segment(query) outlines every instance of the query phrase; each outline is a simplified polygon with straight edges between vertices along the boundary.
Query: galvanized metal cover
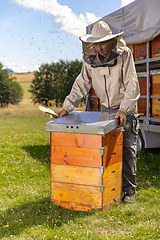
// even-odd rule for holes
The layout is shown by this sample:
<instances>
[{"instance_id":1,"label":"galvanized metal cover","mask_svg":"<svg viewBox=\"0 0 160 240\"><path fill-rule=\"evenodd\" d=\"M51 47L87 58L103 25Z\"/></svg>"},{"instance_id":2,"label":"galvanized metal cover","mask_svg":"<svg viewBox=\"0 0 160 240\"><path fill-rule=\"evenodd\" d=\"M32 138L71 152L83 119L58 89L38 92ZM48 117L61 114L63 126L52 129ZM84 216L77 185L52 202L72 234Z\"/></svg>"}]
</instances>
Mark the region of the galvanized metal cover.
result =
<instances>
[{"instance_id":1,"label":"galvanized metal cover","mask_svg":"<svg viewBox=\"0 0 160 240\"><path fill-rule=\"evenodd\" d=\"M58 132L75 133L94 134L101 134L103 135L113 130L118 127L119 123L119 119L115 119L116 112L110 112L112 111L105 112L85 111L74 111L70 113L69 114L51 121L46 124L46 129L47 131Z\"/></svg>"}]
</instances>

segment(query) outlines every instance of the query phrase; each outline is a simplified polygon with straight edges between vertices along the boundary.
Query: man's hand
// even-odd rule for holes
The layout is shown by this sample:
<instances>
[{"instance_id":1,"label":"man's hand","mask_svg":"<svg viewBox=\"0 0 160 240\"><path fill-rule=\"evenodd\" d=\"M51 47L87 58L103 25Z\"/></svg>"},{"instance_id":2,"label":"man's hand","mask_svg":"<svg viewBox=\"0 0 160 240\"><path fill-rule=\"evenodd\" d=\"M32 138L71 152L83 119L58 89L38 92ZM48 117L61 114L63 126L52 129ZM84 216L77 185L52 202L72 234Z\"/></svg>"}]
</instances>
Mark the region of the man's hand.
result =
<instances>
[{"instance_id":1,"label":"man's hand","mask_svg":"<svg viewBox=\"0 0 160 240\"><path fill-rule=\"evenodd\" d=\"M120 123L119 127L124 127L126 123L126 114L121 110L119 110L116 114L116 118L115 116L116 119L120 118Z\"/></svg>"},{"instance_id":2,"label":"man's hand","mask_svg":"<svg viewBox=\"0 0 160 240\"><path fill-rule=\"evenodd\" d=\"M62 109L59 113L57 113L59 117L61 117L68 114L67 110L66 109Z\"/></svg>"}]
</instances>

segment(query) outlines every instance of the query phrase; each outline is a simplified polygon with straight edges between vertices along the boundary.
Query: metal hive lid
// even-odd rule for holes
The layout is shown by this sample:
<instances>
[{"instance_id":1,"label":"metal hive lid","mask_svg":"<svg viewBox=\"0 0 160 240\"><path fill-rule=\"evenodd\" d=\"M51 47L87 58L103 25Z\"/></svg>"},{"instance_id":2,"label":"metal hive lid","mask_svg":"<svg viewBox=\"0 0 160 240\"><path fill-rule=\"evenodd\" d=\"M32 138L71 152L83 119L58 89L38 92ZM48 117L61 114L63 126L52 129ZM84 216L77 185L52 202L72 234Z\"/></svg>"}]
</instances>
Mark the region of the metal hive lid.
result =
<instances>
[{"instance_id":1,"label":"metal hive lid","mask_svg":"<svg viewBox=\"0 0 160 240\"><path fill-rule=\"evenodd\" d=\"M74 111L64 116L51 121L46 124L46 129L47 131L58 132L75 133L94 134L99 134L103 135L113 130L118 127L119 123L119 119L115 119L116 112L112 112L108 110L108 112L104 112L86 111Z\"/></svg>"}]
</instances>

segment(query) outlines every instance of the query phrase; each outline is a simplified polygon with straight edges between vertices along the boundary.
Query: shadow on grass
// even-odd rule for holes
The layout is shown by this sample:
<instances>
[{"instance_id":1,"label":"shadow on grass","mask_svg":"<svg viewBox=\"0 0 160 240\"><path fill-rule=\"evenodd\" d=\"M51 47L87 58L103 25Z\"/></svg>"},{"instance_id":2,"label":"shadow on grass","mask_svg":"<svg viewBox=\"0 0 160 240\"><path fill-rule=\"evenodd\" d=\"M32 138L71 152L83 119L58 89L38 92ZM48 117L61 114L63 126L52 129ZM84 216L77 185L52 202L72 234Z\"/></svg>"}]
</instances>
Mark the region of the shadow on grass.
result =
<instances>
[{"instance_id":1,"label":"shadow on grass","mask_svg":"<svg viewBox=\"0 0 160 240\"><path fill-rule=\"evenodd\" d=\"M28 153L29 153L30 156L39 161L43 164L45 164L49 165L50 163L50 146L49 144L47 145L36 145L32 146L34 145L23 146L22 149L26 151Z\"/></svg>"},{"instance_id":2,"label":"shadow on grass","mask_svg":"<svg viewBox=\"0 0 160 240\"><path fill-rule=\"evenodd\" d=\"M28 202L16 207L5 210L7 211L2 212L0 224L0 240L4 237L16 236L18 235L25 230L29 232L31 227L37 227L35 226L42 225L47 227L45 228L49 228L51 229L60 227L64 224L66 224L70 222L70 220L74 220L78 218L82 218L89 215L91 215L95 212L83 212L70 210L66 209L50 204L50 199L48 196L47 198L41 199L36 201Z\"/></svg>"}]
</instances>

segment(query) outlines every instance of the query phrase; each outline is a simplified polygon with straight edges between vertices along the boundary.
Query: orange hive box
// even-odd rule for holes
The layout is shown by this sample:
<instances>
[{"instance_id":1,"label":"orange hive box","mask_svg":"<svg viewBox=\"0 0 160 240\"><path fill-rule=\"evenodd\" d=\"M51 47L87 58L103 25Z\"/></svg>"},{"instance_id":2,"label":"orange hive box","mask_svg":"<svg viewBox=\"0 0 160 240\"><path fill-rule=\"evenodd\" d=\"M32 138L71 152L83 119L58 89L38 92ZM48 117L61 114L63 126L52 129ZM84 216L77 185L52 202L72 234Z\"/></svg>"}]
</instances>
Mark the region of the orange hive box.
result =
<instances>
[{"instance_id":1,"label":"orange hive box","mask_svg":"<svg viewBox=\"0 0 160 240\"><path fill-rule=\"evenodd\" d=\"M85 211L90 211L94 209L106 210L114 203L119 203L121 199L122 183L122 149L123 133L121 128L118 128L118 120L115 120L115 113L103 113L90 111L92 112L73 112L63 117L47 123L47 131L50 131L50 150L51 172L51 202L56 205L70 209Z\"/></svg>"},{"instance_id":2,"label":"orange hive box","mask_svg":"<svg viewBox=\"0 0 160 240\"><path fill-rule=\"evenodd\" d=\"M122 143L123 135L122 131L113 131L104 136L98 135L51 132L51 202L56 205L70 209L85 211L89 211L96 209L104 210L109 208L113 203L119 203L121 199L122 179Z\"/></svg>"},{"instance_id":3,"label":"orange hive box","mask_svg":"<svg viewBox=\"0 0 160 240\"><path fill-rule=\"evenodd\" d=\"M152 117L156 118L160 118L160 98L153 98L152 101Z\"/></svg>"},{"instance_id":4,"label":"orange hive box","mask_svg":"<svg viewBox=\"0 0 160 240\"><path fill-rule=\"evenodd\" d=\"M147 44L145 43L141 43L143 44L135 44L134 47L134 56L136 61L139 60L141 60L146 59L147 51Z\"/></svg>"},{"instance_id":5,"label":"orange hive box","mask_svg":"<svg viewBox=\"0 0 160 240\"><path fill-rule=\"evenodd\" d=\"M151 42L151 56L152 58L159 57L160 55L160 36L157 37L157 38L152 41Z\"/></svg>"},{"instance_id":6,"label":"orange hive box","mask_svg":"<svg viewBox=\"0 0 160 240\"><path fill-rule=\"evenodd\" d=\"M139 84L140 90L140 94L142 95L146 95L147 93L147 78L145 77L138 77Z\"/></svg>"},{"instance_id":7,"label":"orange hive box","mask_svg":"<svg viewBox=\"0 0 160 240\"><path fill-rule=\"evenodd\" d=\"M154 96L157 98L153 98L152 99L152 105L151 103L152 109L152 117L156 118L160 118L160 98L158 96L156 97L157 96L155 95L160 95L160 74L156 74L158 75L153 75L152 78L152 88L151 86L152 91L152 95Z\"/></svg>"},{"instance_id":8,"label":"orange hive box","mask_svg":"<svg viewBox=\"0 0 160 240\"><path fill-rule=\"evenodd\" d=\"M138 108L138 112L141 116L145 116L146 114L147 103L146 98L139 98L137 102Z\"/></svg>"},{"instance_id":9,"label":"orange hive box","mask_svg":"<svg viewBox=\"0 0 160 240\"><path fill-rule=\"evenodd\" d=\"M152 78L152 95L160 95L160 74L156 74L158 75L153 75Z\"/></svg>"}]
</instances>

